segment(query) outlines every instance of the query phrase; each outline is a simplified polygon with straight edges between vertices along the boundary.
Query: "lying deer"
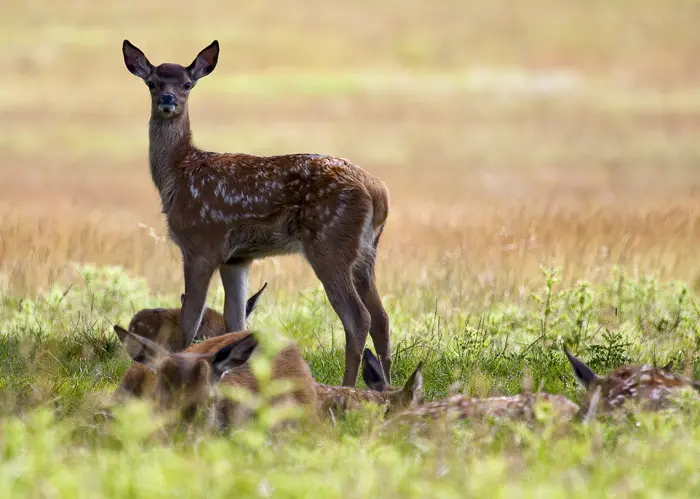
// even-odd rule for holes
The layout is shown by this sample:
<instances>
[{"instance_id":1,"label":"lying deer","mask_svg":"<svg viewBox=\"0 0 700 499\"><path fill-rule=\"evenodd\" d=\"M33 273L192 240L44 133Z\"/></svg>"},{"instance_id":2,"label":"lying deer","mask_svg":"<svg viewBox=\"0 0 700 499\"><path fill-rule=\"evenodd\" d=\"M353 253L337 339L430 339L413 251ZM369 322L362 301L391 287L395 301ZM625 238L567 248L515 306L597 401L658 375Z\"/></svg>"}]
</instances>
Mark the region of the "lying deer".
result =
<instances>
[{"instance_id":1,"label":"lying deer","mask_svg":"<svg viewBox=\"0 0 700 499\"><path fill-rule=\"evenodd\" d=\"M359 408L362 403L374 403L387 406L386 415L418 405L423 402L423 380L421 372L422 361L417 367L405 384L403 388L396 388L389 385L385 376L380 362L368 348L363 351L362 368L363 379L368 388L364 389L351 387L335 386L317 383L316 389L320 414L333 419L346 411Z\"/></svg>"},{"instance_id":2,"label":"lying deer","mask_svg":"<svg viewBox=\"0 0 700 499\"><path fill-rule=\"evenodd\" d=\"M700 389L700 383L688 379L671 373L667 371L668 367L661 368L650 365L627 365L619 367L607 376L598 376L584 363L563 347L564 352L572 367L576 377L586 389L583 406L587 413L592 414L596 412L607 413L623 408L630 403L636 403L641 408L647 410L656 410L668 407L672 404L674 396L687 389Z\"/></svg>"},{"instance_id":3,"label":"lying deer","mask_svg":"<svg viewBox=\"0 0 700 499\"><path fill-rule=\"evenodd\" d=\"M187 347L180 324L181 308L154 308L141 310L134 315L129 324L128 330L118 325L114 325L114 331L128 350L130 349L130 333L149 339L173 351L180 351ZM218 312L210 308L206 308L196 339L206 339L215 337L226 333L223 316ZM246 320L256 307L260 297L267 286L266 282L260 290L250 297L246 304ZM140 350L141 346L139 342L135 347Z\"/></svg>"},{"instance_id":4,"label":"lying deer","mask_svg":"<svg viewBox=\"0 0 700 499\"><path fill-rule=\"evenodd\" d=\"M250 414L247 409L215 394L216 384L223 383L255 393L259 391L258 380L250 369L249 360L257 349L257 333L242 331L222 335L191 346L182 352L174 353L149 339L129 333L133 340L142 346L140 351L131 353L136 366L140 366L144 375L140 380L138 393L131 393L141 397L153 399L160 410L176 410L184 420L191 420L199 411L208 411L215 425L220 428L239 423ZM276 398L272 404L285 405L291 403L306 409L311 416L316 412L316 395L315 386L309 366L304 360L297 345L290 342L271 361L271 380L291 380L295 386L293 390ZM133 371L128 370L125 379Z\"/></svg>"},{"instance_id":5,"label":"lying deer","mask_svg":"<svg viewBox=\"0 0 700 499\"><path fill-rule=\"evenodd\" d=\"M218 268L225 291L224 319L227 332L245 329L244 301L249 266L253 260L269 256L294 253L302 253L323 285L329 301L342 322L346 339L344 386L355 386L362 353L369 331L387 378L390 382L390 354L389 321L375 283L376 249L388 215L389 193L384 183L345 159L313 154L298 154L263 157L240 153L223 154L203 151L192 143L188 106L189 94L199 80L216 69L220 46L216 40L201 51L188 67L170 63L153 66L141 50L125 40L122 47L126 68L144 81L150 91L149 157L151 176L159 192L171 239L179 246L183 256L185 291L181 322L186 345L191 342L199 328L211 278Z\"/></svg>"},{"instance_id":6,"label":"lying deer","mask_svg":"<svg viewBox=\"0 0 700 499\"><path fill-rule=\"evenodd\" d=\"M386 422L385 427L407 424L426 423L434 422L439 420L451 422L458 420L481 420L491 417L501 419L501 418L524 421L533 421L535 416L535 407L537 403L547 403L552 405L554 420L562 422L569 421L579 414L579 406L565 397L541 392L508 396L481 398L462 395L455 395L442 400L423 404L415 408L400 413Z\"/></svg>"},{"instance_id":7,"label":"lying deer","mask_svg":"<svg viewBox=\"0 0 700 499\"><path fill-rule=\"evenodd\" d=\"M402 389L390 386L386 379L380 362L368 348L364 350L362 362L362 376L369 389L337 386L316 383L319 410L324 416L336 417L343 412L358 408L362 402L372 402L382 405L387 404L387 414L421 403L423 383L421 373L421 362ZM142 348L141 342L132 335L144 337L175 352L178 341L169 341L169 338L181 338L182 334L177 320L179 309L146 309L137 313L132 320L128 331L117 325L114 329L130 355L138 355ZM141 396L146 386L152 379L149 372L142 364L134 363L125 374L115 396L120 397L131 395ZM223 316L212 309L207 309L207 321L202 323L201 329L206 330L204 337L215 337L223 334ZM247 315L253 311L265 286L248 300Z\"/></svg>"}]
</instances>

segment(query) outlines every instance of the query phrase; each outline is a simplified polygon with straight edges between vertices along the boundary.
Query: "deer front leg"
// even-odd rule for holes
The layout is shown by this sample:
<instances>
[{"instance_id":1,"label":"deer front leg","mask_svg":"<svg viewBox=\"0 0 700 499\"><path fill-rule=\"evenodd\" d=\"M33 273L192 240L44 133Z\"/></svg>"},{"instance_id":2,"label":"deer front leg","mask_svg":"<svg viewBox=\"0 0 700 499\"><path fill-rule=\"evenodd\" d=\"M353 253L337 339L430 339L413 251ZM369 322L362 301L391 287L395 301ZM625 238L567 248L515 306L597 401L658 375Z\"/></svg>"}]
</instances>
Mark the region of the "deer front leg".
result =
<instances>
[{"instance_id":1,"label":"deer front leg","mask_svg":"<svg viewBox=\"0 0 700 499\"><path fill-rule=\"evenodd\" d=\"M219 270L225 293L224 314L223 312L226 332L232 332L246 330L246 299L248 275L251 261L237 261L233 263L222 264Z\"/></svg>"},{"instance_id":2,"label":"deer front leg","mask_svg":"<svg viewBox=\"0 0 700 499\"><path fill-rule=\"evenodd\" d=\"M184 269L185 293L181 313L181 326L183 334L184 346L186 348L190 345L196 336L200 326L204 310L209 284L217 265L207 259L199 257L184 257Z\"/></svg>"}]
</instances>

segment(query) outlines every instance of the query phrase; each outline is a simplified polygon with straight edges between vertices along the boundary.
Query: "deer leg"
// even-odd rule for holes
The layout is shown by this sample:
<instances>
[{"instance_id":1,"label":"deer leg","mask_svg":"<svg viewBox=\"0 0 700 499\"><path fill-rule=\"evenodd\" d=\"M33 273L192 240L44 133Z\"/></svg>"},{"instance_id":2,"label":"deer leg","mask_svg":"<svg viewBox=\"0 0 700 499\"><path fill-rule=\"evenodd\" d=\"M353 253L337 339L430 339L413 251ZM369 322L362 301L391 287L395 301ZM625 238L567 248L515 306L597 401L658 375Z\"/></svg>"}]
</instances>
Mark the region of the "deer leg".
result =
<instances>
[{"instance_id":1,"label":"deer leg","mask_svg":"<svg viewBox=\"0 0 700 499\"><path fill-rule=\"evenodd\" d=\"M197 335L201 322L204 310L209 284L217 265L212 263L206 259L200 258L184 257L184 266L185 294L183 301L181 313L181 326L183 335L184 347L188 347Z\"/></svg>"},{"instance_id":2,"label":"deer leg","mask_svg":"<svg viewBox=\"0 0 700 499\"><path fill-rule=\"evenodd\" d=\"M331 305L343 324L346 339L345 356L345 368L343 380L343 386L356 386L361 359L361 355L365 345L371 320L369 313L359 297L353 284L349 268L345 271L332 274L319 276Z\"/></svg>"},{"instance_id":3,"label":"deer leg","mask_svg":"<svg viewBox=\"0 0 700 499\"><path fill-rule=\"evenodd\" d=\"M375 262L374 251L356 262L353 271L355 286L362 301L371 316L371 321L369 333L372 339L377 355L380 360L387 383L391 384L391 350L389 332L389 318L383 306L380 295L376 287L375 270Z\"/></svg>"},{"instance_id":4,"label":"deer leg","mask_svg":"<svg viewBox=\"0 0 700 499\"><path fill-rule=\"evenodd\" d=\"M308 248L305 252L313 270L321 282L331 305L343 324L346 339L345 358L345 367L343 385L355 387L360 365L362 351L366 342L371 319L354 286L352 274L352 264L336 260L328 251L316 251L312 248Z\"/></svg>"},{"instance_id":5,"label":"deer leg","mask_svg":"<svg viewBox=\"0 0 700 499\"><path fill-rule=\"evenodd\" d=\"M225 293L224 313L223 313L226 332L242 331L246 329L246 297L248 278L248 274L251 262L242 260L221 265L219 271L224 289Z\"/></svg>"}]
</instances>

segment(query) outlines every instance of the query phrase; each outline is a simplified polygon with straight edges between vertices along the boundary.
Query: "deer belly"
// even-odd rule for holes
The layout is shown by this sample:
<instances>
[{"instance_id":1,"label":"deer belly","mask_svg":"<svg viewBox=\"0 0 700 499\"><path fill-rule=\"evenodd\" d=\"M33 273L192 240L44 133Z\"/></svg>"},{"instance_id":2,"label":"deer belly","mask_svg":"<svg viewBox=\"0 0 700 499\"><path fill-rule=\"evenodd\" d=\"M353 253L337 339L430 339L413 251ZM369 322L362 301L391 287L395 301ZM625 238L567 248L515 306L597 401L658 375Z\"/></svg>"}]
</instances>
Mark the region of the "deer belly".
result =
<instances>
[{"instance_id":1,"label":"deer belly","mask_svg":"<svg viewBox=\"0 0 700 499\"><path fill-rule=\"evenodd\" d=\"M228 241L228 254L226 260L235 259L255 259L278 255L301 253L302 249L301 241L294 235L275 230L263 231L259 230L244 230L233 231L229 234Z\"/></svg>"}]
</instances>

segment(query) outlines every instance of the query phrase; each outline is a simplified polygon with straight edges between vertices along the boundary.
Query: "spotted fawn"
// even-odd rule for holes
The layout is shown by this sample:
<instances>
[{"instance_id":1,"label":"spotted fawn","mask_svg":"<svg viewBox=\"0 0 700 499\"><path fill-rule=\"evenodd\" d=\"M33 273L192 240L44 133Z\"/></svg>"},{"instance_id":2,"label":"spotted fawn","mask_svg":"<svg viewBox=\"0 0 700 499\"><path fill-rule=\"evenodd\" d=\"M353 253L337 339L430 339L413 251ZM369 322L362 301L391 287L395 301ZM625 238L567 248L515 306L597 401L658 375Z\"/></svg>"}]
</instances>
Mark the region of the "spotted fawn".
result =
<instances>
[{"instance_id":1,"label":"spotted fawn","mask_svg":"<svg viewBox=\"0 0 700 499\"><path fill-rule=\"evenodd\" d=\"M114 325L114 331L128 351L131 347L131 337L129 333L143 337L162 345L175 352L182 350L187 347L180 324L180 308L154 308L150 309L144 309L136 313L129 323L128 330L118 325ZM222 314L207 307L195 339L206 339L215 337L226 333L224 321ZM248 299L246 305L246 320L256 307L260 297L267 286L266 282L262 288ZM138 341L134 348L140 349L141 345Z\"/></svg>"},{"instance_id":2,"label":"spotted fawn","mask_svg":"<svg viewBox=\"0 0 700 499\"><path fill-rule=\"evenodd\" d=\"M246 331L223 334L191 346L181 352L174 353L149 339L128 333L134 340L142 345L140 351L130 352L135 363L144 367L145 376L139 377L139 390L131 394L153 400L159 410L175 411L183 421L191 420L197 413L204 411L208 414L213 425L222 428L244 421L250 414L246 408L216 395L216 386L221 383L255 393L259 390L258 380L251 370L249 360L258 347L257 333ZM297 345L287 340L286 345L271 360L271 380L289 380L294 386L290 391L279 396L271 403L282 405L292 404L307 410L308 414L315 415L317 407L315 384L309 367L303 358ZM127 371L125 378L129 377L134 371ZM123 385L131 384L122 380Z\"/></svg>"},{"instance_id":3,"label":"spotted fawn","mask_svg":"<svg viewBox=\"0 0 700 499\"><path fill-rule=\"evenodd\" d=\"M422 362L418 365L402 388L393 387L388 384L380 362L368 348L363 351L362 366L362 377L367 386L366 389L351 387L335 386L317 383L316 388L318 400L319 413L323 416L333 419L346 411L356 409L363 403L373 403L386 406L386 415L412 407L414 407L423 402L423 380L421 372Z\"/></svg>"},{"instance_id":4,"label":"spotted fawn","mask_svg":"<svg viewBox=\"0 0 700 499\"><path fill-rule=\"evenodd\" d=\"M700 384L686 378L668 372L666 368L662 368L649 365L627 365L619 367L606 376L597 376L584 362L572 355L565 346L563 350L573 369L575 376L586 389L582 404L586 413L593 414L597 412L606 413L634 405L645 410L656 410L668 407L672 404L674 396L686 389L700 389Z\"/></svg>"},{"instance_id":5,"label":"spotted fawn","mask_svg":"<svg viewBox=\"0 0 700 499\"><path fill-rule=\"evenodd\" d=\"M193 144L188 107L189 94L202 78L213 72L218 63L219 45L216 40L201 51L188 67L171 63L153 66L141 50L124 39L122 50L126 68L146 84L152 100L149 128L149 160L152 179L159 192L170 238L179 246L183 257L185 292L180 321L186 345L191 343L201 324L210 279L218 268L225 292L224 318L226 331L239 331L245 328L244 303L250 264L253 260L275 255L299 253L305 257L323 286L333 308L342 322L346 336L344 386L355 386L365 343L369 332L382 363L386 378L390 381L391 356L389 334L389 321L376 286L375 271L376 250L388 216L389 192L384 183L345 159L314 154L295 154L263 157L240 153L215 153L201 150Z\"/></svg>"}]
</instances>

